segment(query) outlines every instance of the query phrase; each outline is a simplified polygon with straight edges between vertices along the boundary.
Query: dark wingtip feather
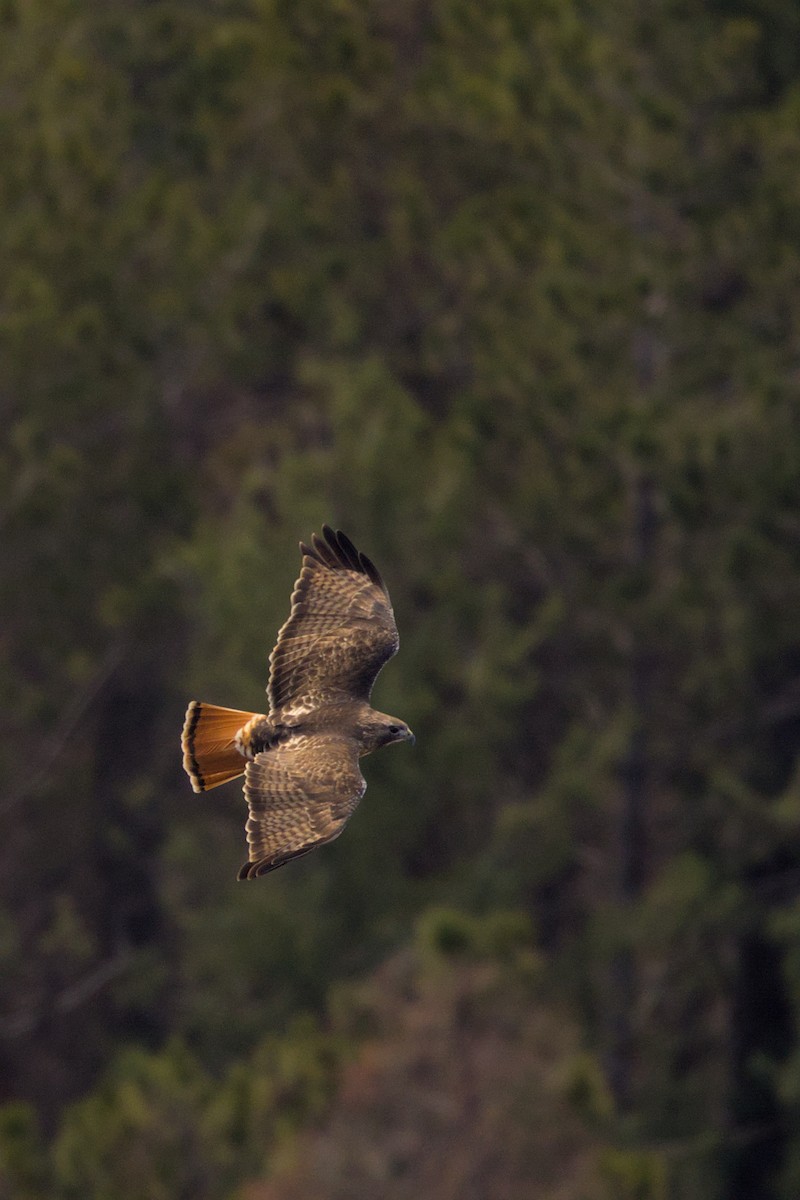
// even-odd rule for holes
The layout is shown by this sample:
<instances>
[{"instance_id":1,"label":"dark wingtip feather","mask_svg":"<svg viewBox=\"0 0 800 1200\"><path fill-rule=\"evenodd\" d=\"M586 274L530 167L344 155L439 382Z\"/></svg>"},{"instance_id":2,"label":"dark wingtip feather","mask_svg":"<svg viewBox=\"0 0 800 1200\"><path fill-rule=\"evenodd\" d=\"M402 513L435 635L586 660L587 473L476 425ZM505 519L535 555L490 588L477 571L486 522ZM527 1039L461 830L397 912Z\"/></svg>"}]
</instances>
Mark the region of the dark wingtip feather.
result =
<instances>
[{"instance_id":1,"label":"dark wingtip feather","mask_svg":"<svg viewBox=\"0 0 800 1200\"><path fill-rule=\"evenodd\" d=\"M309 546L307 543L300 542L301 556L309 558L322 566L330 566L330 563L318 551L314 545ZM314 535L311 536L313 540Z\"/></svg>"},{"instance_id":2,"label":"dark wingtip feather","mask_svg":"<svg viewBox=\"0 0 800 1200\"><path fill-rule=\"evenodd\" d=\"M336 536L340 550L353 570L360 572L361 568L359 557L359 553L347 535L338 529Z\"/></svg>"},{"instance_id":3,"label":"dark wingtip feather","mask_svg":"<svg viewBox=\"0 0 800 1200\"><path fill-rule=\"evenodd\" d=\"M280 854L262 858L254 862L250 861L243 864L238 873L237 880L240 881L258 878L284 865L290 861L305 855L315 848L317 843L313 843L294 850L290 850Z\"/></svg>"},{"instance_id":4,"label":"dark wingtip feather","mask_svg":"<svg viewBox=\"0 0 800 1200\"><path fill-rule=\"evenodd\" d=\"M379 587L385 592L387 590L384 582L378 570L369 558L362 551L359 555L359 560L362 571L367 575L374 584Z\"/></svg>"},{"instance_id":5,"label":"dark wingtip feather","mask_svg":"<svg viewBox=\"0 0 800 1200\"><path fill-rule=\"evenodd\" d=\"M338 564L343 568L359 570L357 558L352 558L347 548L352 545L347 537L326 524L322 526L325 539Z\"/></svg>"},{"instance_id":6,"label":"dark wingtip feather","mask_svg":"<svg viewBox=\"0 0 800 1200\"><path fill-rule=\"evenodd\" d=\"M237 877L238 881L250 880L255 879L273 870L282 865L286 860L285 856L278 859L263 858L255 862L245 862L240 869Z\"/></svg>"},{"instance_id":7,"label":"dark wingtip feather","mask_svg":"<svg viewBox=\"0 0 800 1200\"><path fill-rule=\"evenodd\" d=\"M341 530L336 531L326 523L322 525L323 540L316 533L312 535L312 546L300 542L301 553L332 569L346 569L365 575L388 596L386 586L378 570L370 559L362 552L358 551L351 539Z\"/></svg>"},{"instance_id":8,"label":"dark wingtip feather","mask_svg":"<svg viewBox=\"0 0 800 1200\"><path fill-rule=\"evenodd\" d=\"M317 558L324 564L334 569L341 565L337 556L327 541L323 541L315 532L312 536L312 544ZM330 528L326 526L323 526L323 533Z\"/></svg>"}]
</instances>

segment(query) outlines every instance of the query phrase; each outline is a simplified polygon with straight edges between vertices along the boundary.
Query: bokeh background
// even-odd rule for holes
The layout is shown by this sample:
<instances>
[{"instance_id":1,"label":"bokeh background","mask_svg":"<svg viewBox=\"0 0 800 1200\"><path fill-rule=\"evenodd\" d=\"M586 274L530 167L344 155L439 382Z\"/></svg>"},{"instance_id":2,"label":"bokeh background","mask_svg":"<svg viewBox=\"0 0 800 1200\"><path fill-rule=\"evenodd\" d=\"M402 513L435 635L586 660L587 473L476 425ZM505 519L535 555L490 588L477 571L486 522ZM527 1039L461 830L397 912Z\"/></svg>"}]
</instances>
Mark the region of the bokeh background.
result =
<instances>
[{"instance_id":1,"label":"bokeh background","mask_svg":"<svg viewBox=\"0 0 800 1200\"><path fill-rule=\"evenodd\" d=\"M0 1180L1 1200L530 1200L797 1200L800 1178L800 7L791 0L2 0L0 7ZM237 884L245 809L238 785L195 798L181 770L178 739L188 697L261 710L267 658L299 566L296 542L326 521L344 529L377 563L390 587L403 646L377 684L375 704L409 720L418 742L367 759L368 793L342 840L254 884Z\"/></svg>"}]
</instances>

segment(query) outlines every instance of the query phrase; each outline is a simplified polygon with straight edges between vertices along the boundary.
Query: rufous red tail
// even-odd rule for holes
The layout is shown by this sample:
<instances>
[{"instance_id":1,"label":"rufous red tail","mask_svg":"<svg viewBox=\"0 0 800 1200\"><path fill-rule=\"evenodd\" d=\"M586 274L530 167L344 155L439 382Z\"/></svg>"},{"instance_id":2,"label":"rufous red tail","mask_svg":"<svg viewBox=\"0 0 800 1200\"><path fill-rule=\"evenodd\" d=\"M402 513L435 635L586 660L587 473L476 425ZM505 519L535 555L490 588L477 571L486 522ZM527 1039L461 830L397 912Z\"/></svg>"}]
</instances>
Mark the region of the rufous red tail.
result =
<instances>
[{"instance_id":1,"label":"rufous red tail","mask_svg":"<svg viewBox=\"0 0 800 1200\"><path fill-rule=\"evenodd\" d=\"M257 714L212 705L204 702L192 701L188 706L182 735L183 765L190 779L195 792L207 791L243 774L247 760L237 747L235 740L237 732Z\"/></svg>"}]
</instances>

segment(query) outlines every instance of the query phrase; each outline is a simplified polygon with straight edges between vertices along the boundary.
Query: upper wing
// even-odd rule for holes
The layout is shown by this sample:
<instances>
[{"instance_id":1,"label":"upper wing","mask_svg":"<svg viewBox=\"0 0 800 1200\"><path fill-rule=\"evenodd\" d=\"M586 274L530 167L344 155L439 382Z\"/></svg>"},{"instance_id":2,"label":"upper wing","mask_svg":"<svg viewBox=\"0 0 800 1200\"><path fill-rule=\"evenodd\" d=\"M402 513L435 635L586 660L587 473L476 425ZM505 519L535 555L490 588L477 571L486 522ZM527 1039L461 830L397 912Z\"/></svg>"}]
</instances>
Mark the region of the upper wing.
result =
<instances>
[{"instance_id":1,"label":"upper wing","mask_svg":"<svg viewBox=\"0 0 800 1200\"><path fill-rule=\"evenodd\" d=\"M316 736L301 736L259 754L247 764L244 789L249 808L249 817L246 824L250 860L240 868L238 879L255 878L337 837L363 795L366 785L359 768L357 747L354 740L331 734Z\"/></svg>"},{"instance_id":2,"label":"upper wing","mask_svg":"<svg viewBox=\"0 0 800 1200\"><path fill-rule=\"evenodd\" d=\"M399 640L388 592L376 568L367 557L357 551L347 536L323 525L324 541L313 534L311 547L301 544L303 566L293 592L291 614L279 633L270 661L269 697L271 709L317 707L321 701L343 696L368 700L376 677L384 663L397 651Z\"/></svg>"}]
</instances>

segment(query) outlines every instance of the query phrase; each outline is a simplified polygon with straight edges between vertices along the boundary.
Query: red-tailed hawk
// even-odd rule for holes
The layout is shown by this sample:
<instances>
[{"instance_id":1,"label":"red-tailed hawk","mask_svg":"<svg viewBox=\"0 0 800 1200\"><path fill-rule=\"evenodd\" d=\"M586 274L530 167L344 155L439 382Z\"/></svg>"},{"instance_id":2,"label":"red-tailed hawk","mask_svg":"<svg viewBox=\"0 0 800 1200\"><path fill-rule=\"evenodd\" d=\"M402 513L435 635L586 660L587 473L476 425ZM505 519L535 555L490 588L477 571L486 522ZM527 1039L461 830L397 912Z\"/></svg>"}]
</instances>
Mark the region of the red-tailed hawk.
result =
<instances>
[{"instance_id":1,"label":"red-tailed hawk","mask_svg":"<svg viewBox=\"0 0 800 1200\"><path fill-rule=\"evenodd\" d=\"M339 836L367 786L359 768L359 758L388 743L415 740L405 721L374 710L368 703L377 674L398 648L399 638L387 589L372 562L355 548L347 536L324 525L324 540L313 534L311 547L301 543L302 568L291 598L291 612L270 655L269 714L257 714L191 701L187 710L182 737L183 765L196 792L206 791L244 774L249 816L246 826L250 860L240 868L238 879L253 879Z\"/></svg>"}]
</instances>

